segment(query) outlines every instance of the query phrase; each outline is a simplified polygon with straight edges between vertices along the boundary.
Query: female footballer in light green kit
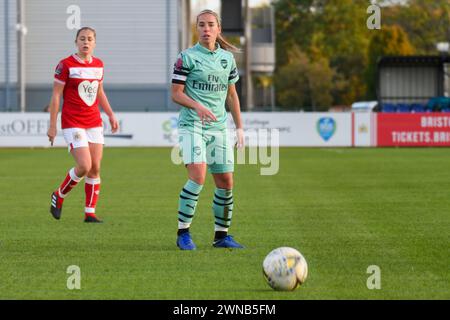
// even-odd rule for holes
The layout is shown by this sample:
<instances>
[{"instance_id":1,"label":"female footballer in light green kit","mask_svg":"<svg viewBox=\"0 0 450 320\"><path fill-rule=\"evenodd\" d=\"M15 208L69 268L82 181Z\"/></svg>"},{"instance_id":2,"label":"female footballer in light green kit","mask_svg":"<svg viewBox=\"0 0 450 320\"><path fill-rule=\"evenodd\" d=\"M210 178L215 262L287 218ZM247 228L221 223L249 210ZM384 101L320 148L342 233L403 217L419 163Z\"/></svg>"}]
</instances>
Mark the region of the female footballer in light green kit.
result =
<instances>
[{"instance_id":1,"label":"female footballer in light green kit","mask_svg":"<svg viewBox=\"0 0 450 320\"><path fill-rule=\"evenodd\" d=\"M180 146L184 162L188 172L188 180L182 189L179 197L177 246L183 250L194 250L196 247L190 235L189 228L194 216L196 205L205 180L207 168L212 173L216 187L213 200L213 212L215 219L215 233L213 246L221 248L244 248L227 233L231 223L233 204L233 198L232 194L233 182L234 159L233 146L227 135L227 113L225 107L225 101L230 109L236 128L237 136L237 145L240 149L244 144L244 140L240 110L240 104L235 85L239 77L232 51L239 51L236 47L228 43L221 35L221 25L219 16L211 10L203 10L197 17L197 30L199 37L199 42L194 46L181 52L174 67L172 82L172 100L182 106L179 118L179 128Z\"/></svg>"}]
</instances>

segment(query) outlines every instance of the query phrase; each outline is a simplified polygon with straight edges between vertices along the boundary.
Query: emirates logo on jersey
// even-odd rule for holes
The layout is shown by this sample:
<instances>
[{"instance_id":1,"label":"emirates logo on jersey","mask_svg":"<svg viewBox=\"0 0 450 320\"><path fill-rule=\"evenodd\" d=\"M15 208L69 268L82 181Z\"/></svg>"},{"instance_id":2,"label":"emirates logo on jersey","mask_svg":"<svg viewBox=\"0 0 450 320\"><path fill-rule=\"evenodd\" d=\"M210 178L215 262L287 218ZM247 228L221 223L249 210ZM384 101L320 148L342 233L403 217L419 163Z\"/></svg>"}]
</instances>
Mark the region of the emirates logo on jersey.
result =
<instances>
[{"instance_id":1,"label":"emirates logo on jersey","mask_svg":"<svg viewBox=\"0 0 450 320\"><path fill-rule=\"evenodd\" d=\"M99 83L98 81L94 81L92 82L85 80L80 83L78 87L78 91L80 98L84 101L86 105L91 106L93 105L96 100L96 99Z\"/></svg>"}]
</instances>

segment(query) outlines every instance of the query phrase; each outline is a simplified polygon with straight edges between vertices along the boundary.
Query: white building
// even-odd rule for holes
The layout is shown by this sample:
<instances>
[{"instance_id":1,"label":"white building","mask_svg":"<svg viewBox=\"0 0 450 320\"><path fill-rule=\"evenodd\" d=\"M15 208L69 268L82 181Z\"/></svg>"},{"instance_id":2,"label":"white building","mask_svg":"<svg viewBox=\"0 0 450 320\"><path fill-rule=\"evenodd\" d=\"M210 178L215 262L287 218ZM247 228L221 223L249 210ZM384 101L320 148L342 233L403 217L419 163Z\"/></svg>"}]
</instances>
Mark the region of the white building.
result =
<instances>
[{"instance_id":1,"label":"white building","mask_svg":"<svg viewBox=\"0 0 450 320\"><path fill-rule=\"evenodd\" d=\"M105 90L114 109L118 111L175 111L179 107L171 101L170 90L172 67L179 52L192 44L191 6L199 5L198 0L101 0L97 1L79 0L0 0L0 111L41 111L49 104L52 88L54 70L60 60L76 52L75 37L77 29L84 26L93 27L97 33L97 45L94 55L102 59L105 65ZM273 30L267 30L267 20L272 24L270 15L261 25L261 15L255 23L259 25L258 29L252 28L250 22L244 25L251 32L241 30L241 38L248 37L250 46L243 45L245 54L237 54L236 58L241 76L240 86L246 83L246 79L272 73L275 67ZM254 94L251 85L243 93L243 108L252 108L254 99L247 100L247 95L256 96L267 96L267 88L262 91L256 87ZM232 9L222 21L226 23L232 19L243 22L250 11ZM249 4L248 0L234 0L235 8L244 7ZM220 1L204 1L216 10L220 10ZM227 0L227 6L232 2ZM255 35L252 39L252 31Z\"/></svg>"},{"instance_id":2,"label":"white building","mask_svg":"<svg viewBox=\"0 0 450 320\"><path fill-rule=\"evenodd\" d=\"M0 40L2 44L0 52L0 111L10 110L18 111L20 79L19 70L23 68L23 79L26 85L25 105L27 111L41 111L49 102L53 80L53 73L58 61L77 51L74 43L77 25L93 27L97 32L97 47L94 54L103 60L105 65L105 91L115 107L131 111L162 110L173 108L168 91L172 67L180 47L180 20L183 0L153 0L149 1L135 0L107 0L100 1L78 0L0 0ZM23 44L23 62L19 56L20 36L16 26L21 20L26 29ZM6 40L8 44L7 54L3 45ZM8 91L8 106L6 106L6 91ZM21 8L22 18L17 14ZM3 18L8 11L7 19ZM7 82L9 90L5 90ZM5 37L6 31L9 38Z\"/></svg>"}]
</instances>

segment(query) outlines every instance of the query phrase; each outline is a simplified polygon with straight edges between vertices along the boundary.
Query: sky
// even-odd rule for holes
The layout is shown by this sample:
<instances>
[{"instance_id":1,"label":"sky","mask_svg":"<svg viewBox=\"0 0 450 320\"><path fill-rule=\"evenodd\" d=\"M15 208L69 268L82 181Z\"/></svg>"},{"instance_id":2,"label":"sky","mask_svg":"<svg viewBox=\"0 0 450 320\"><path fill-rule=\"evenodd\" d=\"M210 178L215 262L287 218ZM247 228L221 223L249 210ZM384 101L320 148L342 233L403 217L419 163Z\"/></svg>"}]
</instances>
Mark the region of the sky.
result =
<instances>
[{"instance_id":1,"label":"sky","mask_svg":"<svg viewBox=\"0 0 450 320\"><path fill-rule=\"evenodd\" d=\"M250 0L249 2L251 7L256 6L262 4L267 4L271 1L269 0Z\"/></svg>"}]
</instances>

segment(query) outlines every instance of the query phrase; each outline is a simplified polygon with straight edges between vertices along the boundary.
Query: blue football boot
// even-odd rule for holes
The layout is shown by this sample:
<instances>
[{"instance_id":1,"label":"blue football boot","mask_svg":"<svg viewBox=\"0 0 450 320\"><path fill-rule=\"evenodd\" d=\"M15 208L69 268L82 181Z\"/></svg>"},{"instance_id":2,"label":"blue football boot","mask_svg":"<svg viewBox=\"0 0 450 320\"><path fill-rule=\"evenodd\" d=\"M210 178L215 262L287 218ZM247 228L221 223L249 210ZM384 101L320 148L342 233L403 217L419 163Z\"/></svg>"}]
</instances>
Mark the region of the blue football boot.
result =
<instances>
[{"instance_id":1,"label":"blue football boot","mask_svg":"<svg viewBox=\"0 0 450 320\"><path fill-rule=\"evenodd\" d=\"M213 242L213 246L217 248L244 248L244 247L233 239L233 236L229 235L226 236L226 237L216 240Z\"/></svg>"},{"instance_id":2,"label":"blue football boot","mask_svg":"<svg viewBox=\"0 0 450 320\"><path fill-rule=\"evenodd\" d=\"M192 239L190 234L189 232L185 232L177 237L177 241L176 243L178 247L182 250L195 250L196 248L196 246Z\"/></svg>"}]
</instances>

